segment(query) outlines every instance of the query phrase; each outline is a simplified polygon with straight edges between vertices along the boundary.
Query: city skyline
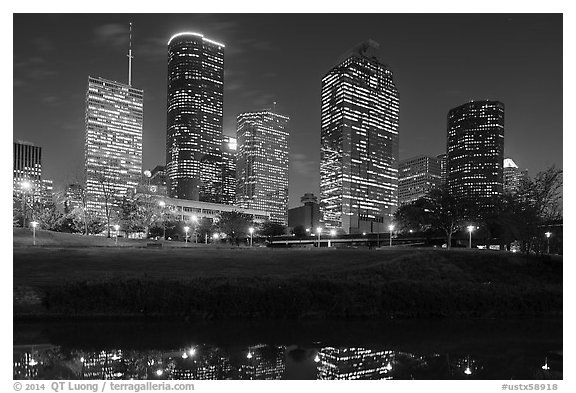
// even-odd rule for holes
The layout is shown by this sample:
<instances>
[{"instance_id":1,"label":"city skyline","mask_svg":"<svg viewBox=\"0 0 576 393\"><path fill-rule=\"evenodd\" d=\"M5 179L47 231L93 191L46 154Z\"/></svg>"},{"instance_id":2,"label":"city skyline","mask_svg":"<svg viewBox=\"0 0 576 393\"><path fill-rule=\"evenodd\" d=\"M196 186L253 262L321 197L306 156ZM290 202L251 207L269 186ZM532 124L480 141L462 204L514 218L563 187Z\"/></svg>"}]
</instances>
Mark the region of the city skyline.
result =
<instances>
[{"instance_id":1,"label":"city skyline","mask_svg":"<svg viewBox=\"0 0 576 393\"><path fill-rule=\"evenodd\" d=\"M125 83L127 76L128 23L133 22L133 84L145 91L144 149L143 170L164 164L162 142L165 138L166 44L171 36L180 31L197 31L226 45L224 96L224 134L234 136L235 116L242 111L268 107L277 100L280 112L291 114L290 192L289 207L299 205L299 197L307 192L319 194L320 78L348 48L369 38L380 40L386 63L394 73L400 96L400 159L420 154L436 155L445 152L446 114L449 109L471 100L492 99L504 102L507 108L505 156L514 157L518 166L528 169L531 176L553 164L562 167L562 15L325 15L313 16L305 14L290 16L278 14L260 15L103 15L88 16L82 15L14 15L15 42L27 43L37 50L23 52L16 44L14 55L14 139L27 140L44 148L43 177L53 179L60 188L74 175L70 172L82 159L83 107L77 96L83 94L77 79L93 74ZM309 35L316 23L329 26L345 19L355 27L337 33L333 27L324 32L315 32L313 37L324 42L320 47L300 39L297 46L287 39ZM97 51L98 56L75 55L73 62L62 51L75 40L84 40L91 51ZM489 22L491 30L462 39L456 31ZM280 34L282 26L294 18L299 18L300 31ZM545 128L549 143L546 151L539 150L538 135ZM288 60L294 52L308 59L294 69ZM414 40L426 27L435 26L423 40L427 47ZM22 110L35 107L36 117L20 116ZM453 58L442 52L447 44L459 54ZM279 28L263 36L262 31L273 21ZM66 155L59 151L62 137L66 139ZM51 33L44 33L54 22L60 27ZM66 86L60 86L64 72L70 78ZM323 40L323 34L333 34L333 40ZM34 126L39 117L43 119L43 127ZM432 60L417 63L416 58ZM533 75L537 70L539 77L535 82ZM391 23L366 23L371 20ZM31 82L35 82L34 91L30 92ZM59 54L59 61L50 61ZM491 44L496 39L500 46Z\"/></svg>"}]
</instances>

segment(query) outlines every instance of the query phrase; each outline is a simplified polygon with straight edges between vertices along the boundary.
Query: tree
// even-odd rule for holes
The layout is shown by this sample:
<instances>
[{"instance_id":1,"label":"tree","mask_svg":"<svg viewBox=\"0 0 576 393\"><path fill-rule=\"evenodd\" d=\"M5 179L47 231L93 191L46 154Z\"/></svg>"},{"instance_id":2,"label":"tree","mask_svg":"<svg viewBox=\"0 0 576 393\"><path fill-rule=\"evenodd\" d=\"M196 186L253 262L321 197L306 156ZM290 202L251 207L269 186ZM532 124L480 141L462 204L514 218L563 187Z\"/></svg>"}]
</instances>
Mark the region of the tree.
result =
<instances>
[{"instance_id":1,"label":"tree","mask_svg":"<svg viewBox=\"0 0 576 393\"><path fill-rule=\"evenodd\" d=\"M239 245L239 239L246 237L249 227L253 226L252 216L247 214L236 211L232 211L228 212L220 212L218 223L218 228L221 232L225 233L230 240L237 245Z\"/></svg>"},{"instance_id":2,"label":"tree","mask_svg":"<svg viewBox=\"0 0 576 393\"><path fill-rule=\"evenodd\" d=\"M34 206L34 213L33 217L39 224L42 229L53 231L61 231L61 224L64 217L63 213L59 211L55 203L44 203L36 202Z\"/></svg>"},{"instance_id":3,"label":"tree","mask_svg":"<svg viewBox=\"0 0 576 393\"><path fill-rule=\"evenodd\" d=\"M426 227L444 232L446 239L447 248L451 248L452 235L458 231L463 225L466 218L469 214L469 210L466 203L453 197L449 192L447 186L436 187L431 189L426 196L408 205L402 207L395 213L395 220L399 226L404 228L409 227L421 228Z\"/></svg>"},{"instance_id":4,"label":"tree","mask_svg":"<svg viewBox=\"0 0 576 393\"><path fill-rule=\"evenodd\" d=\"M285 226L279 223L268 220L262 223L259 231L261 235L266 237L269 239L272 237L276 236L280 236L285 234L286 228Z\"/></svg>"}]
</instances>

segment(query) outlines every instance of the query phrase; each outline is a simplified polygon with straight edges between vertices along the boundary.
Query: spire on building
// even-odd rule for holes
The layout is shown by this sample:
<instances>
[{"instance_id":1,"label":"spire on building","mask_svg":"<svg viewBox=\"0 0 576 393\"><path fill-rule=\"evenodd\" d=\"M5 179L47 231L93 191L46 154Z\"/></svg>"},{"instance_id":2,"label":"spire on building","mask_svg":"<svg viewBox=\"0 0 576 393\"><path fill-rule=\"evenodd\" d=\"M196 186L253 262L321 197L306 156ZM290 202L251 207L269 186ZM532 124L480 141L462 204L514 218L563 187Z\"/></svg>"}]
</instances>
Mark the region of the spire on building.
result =
<instances>
[{"instance_id":1,"label":"spire on building","mask_svg":"<svg viewBox=\"0 0 576 393\"><path fill-rule=\"evenodd\" d=\"M128 85L131 86L132 70L131 72L132 64L132 60L134 56L132 54L131 44L132 30L132 24L130 21L129 28L129 51L127 57L129 58L128 81Z\"/></svg>"}]
</instances>

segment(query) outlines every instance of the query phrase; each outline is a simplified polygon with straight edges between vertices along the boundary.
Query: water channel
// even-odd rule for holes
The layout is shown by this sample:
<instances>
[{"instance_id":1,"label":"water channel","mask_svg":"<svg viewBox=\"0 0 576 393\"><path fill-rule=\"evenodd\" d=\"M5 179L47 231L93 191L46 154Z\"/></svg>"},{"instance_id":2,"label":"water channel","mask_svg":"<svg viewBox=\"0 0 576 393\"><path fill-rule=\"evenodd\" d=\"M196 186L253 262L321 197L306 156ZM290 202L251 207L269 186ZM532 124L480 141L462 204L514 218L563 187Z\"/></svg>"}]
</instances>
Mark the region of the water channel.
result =
<instances>
[{"instance_id":1,"label":"water channel","mask_svg":"<svg viewBox=\"0 0 576 393\"><path fill-rule=\"evenodd\" d=\"M472 379L562 379L562 319L476 320L338 321L247 321L194 323L180 322L89 322L14 322L13 363L13 379L191 379L421 379L427 380Z\"/></svg>"}]
</instances>

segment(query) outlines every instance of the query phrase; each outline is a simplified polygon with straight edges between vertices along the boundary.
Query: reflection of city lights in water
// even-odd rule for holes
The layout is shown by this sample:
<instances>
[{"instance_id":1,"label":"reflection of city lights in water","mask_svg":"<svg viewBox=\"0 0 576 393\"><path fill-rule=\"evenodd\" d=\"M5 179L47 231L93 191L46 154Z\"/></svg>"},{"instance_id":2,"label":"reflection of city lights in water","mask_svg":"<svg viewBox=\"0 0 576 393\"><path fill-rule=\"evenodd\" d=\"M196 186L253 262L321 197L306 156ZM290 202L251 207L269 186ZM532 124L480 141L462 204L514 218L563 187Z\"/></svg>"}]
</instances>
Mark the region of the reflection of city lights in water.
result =
<instances>
[{"instance_id":1,"label":"reflection of city lights in water","mask_svg":"<svg viewBox=\"0 0 576 393\"><path fill-rule=\"evenodd\" d=\"M314 359L314 360L316 363L320 362L320 358L318 354L317 354Z\"/></svg>"}]
</instances>

